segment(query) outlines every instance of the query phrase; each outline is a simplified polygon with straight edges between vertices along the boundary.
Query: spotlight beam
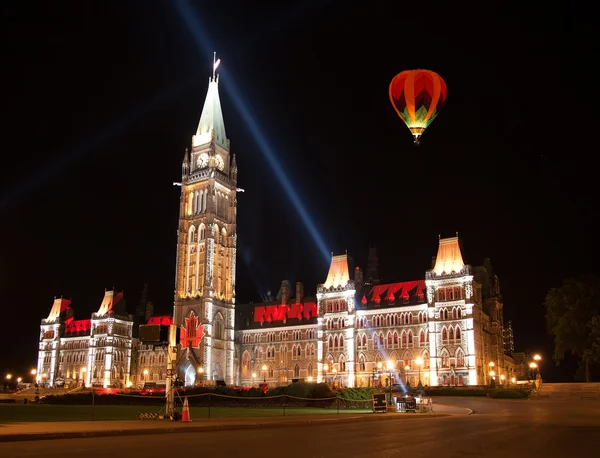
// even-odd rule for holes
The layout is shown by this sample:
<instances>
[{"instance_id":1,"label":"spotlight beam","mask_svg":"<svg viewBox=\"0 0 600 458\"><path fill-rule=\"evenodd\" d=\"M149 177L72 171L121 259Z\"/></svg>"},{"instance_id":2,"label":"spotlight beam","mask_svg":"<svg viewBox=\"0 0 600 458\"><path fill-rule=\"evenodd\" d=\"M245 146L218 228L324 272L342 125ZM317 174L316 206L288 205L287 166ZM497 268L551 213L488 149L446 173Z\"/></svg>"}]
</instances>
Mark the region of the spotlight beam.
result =
<instances>
[{"instance_id":1,"label":"spotlight beam","mask_svg":"<svg viewBox=\"0 0 600 458\"><path fill-rule=\"evenodd\" d=\"M286 174L276 153L243 98L241 93L238 89L234 79L226 70L221 70L227 82L231 98L242 119L243 119L259 149L266 159L279 183L283 188L306 228L326 262L330 261L330 254L322 238L313 222L299 195L292 184L291 180ZM212 47L201 23L187 0L179 0L174 3L178 13L192 35L195 43L202 55L211 55Z\"/></svg>"}]
</instances>

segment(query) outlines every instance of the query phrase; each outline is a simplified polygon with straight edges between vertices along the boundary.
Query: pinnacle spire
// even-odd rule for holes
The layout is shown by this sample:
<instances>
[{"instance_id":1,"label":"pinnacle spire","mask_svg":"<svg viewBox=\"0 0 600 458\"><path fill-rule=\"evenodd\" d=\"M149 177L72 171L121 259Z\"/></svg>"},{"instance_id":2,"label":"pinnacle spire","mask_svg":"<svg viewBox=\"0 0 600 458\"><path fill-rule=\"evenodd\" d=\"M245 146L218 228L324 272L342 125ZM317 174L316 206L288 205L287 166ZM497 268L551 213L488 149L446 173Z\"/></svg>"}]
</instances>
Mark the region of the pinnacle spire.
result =
<instances>
[{"instance_id":1,"label":"pinnacle spire","mask_svg":"<svg viewBox=\"0 0 600 458\"><path fill-rule=\"evenodd\" d=\"M227 141L218 89L218 76L216 70L220 64L220 59L216 59L216 51L213 56L213 71L212 76L209 80L209 86L196 134L193 137L192 144L196 146L208 143L213 139L220 146L227 149Z\"/></svg>"}]
</instances>

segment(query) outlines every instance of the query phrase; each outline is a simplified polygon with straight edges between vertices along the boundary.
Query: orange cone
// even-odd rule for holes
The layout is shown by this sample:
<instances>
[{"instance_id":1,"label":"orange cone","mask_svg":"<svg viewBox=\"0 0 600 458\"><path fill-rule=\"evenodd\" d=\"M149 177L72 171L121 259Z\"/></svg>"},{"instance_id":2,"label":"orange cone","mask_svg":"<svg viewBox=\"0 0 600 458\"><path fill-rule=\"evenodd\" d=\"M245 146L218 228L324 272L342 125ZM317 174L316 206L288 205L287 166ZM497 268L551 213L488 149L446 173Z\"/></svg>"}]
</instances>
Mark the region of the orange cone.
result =
<instances>
[{"instance_id":1,"label":"orange cone","mask_svg":"<svg viewBox=\"0 0 600 458\"><path fill-rule=\"evenodd\" d=\"M181 420L183 422L191 422L191 420L189 412L188 398L186 397L184 398L184 402Z\"/></svg>"}]
</instances>

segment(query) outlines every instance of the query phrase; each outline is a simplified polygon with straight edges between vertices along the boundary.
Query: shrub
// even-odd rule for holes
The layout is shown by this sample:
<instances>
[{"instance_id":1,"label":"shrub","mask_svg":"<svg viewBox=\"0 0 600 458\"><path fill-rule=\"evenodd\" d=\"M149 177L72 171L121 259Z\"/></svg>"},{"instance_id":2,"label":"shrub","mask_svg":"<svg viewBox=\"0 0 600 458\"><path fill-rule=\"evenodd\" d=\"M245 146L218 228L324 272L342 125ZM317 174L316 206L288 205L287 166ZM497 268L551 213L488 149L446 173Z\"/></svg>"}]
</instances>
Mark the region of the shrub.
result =
<instances>
[{"instance_id":1,"label":"shrub","mask_svg":"<svg viewBox=\"0 0 600 458\"><path fill-rule=\"evenodd\" d=\"M315 398L329 398L334 396L334 394L326 383L316 383L312 388L310 395L310 397Z\"/></svg>"},{"instance_id":2,"label":"shrub","mask_svg":"<svg viewBox=\"0 0 600 458\"><path fill-rule=\"evenodd\" d=\"M347 400L371 400L373 394L378 392L377 388L367 387L362 387L358 388L342 388L337 391L337 397Z\"/></svg>"},{"instance_id":3,"label":"shrub","mask_svg":"<svg viewBox=\"0 0 600 458\"><path fill-rule=\"evenodd\" d=\"M299 398L303 398L305 399L311 397L312 388L309 384L301 382L296 382L298 383L293 383L287 387L287 390L285 394L295 397Z\"/></svg>"}]
</instances>

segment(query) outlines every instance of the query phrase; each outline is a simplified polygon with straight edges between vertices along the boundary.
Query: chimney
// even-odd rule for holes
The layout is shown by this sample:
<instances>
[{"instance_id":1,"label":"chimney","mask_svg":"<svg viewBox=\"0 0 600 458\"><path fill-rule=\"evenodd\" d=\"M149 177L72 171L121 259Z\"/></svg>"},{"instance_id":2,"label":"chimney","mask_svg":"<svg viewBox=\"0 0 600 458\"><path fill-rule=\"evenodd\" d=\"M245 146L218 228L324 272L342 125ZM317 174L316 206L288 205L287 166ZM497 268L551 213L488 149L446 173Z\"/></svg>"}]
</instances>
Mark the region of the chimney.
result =
<instances>
[{"instance_id":1,"label":"chimney","mask_svg":"<svg viewBox=\"0 0 600 458\"><path fill-rule=\"evenodd\" d=\"M288 303L290 294L289 293L289 284L288 280L283 280L281 286L281 302L282 304L286 304Z\"/></svg>"},{"instance_id":2,"label":"chimney","mask_svg":"<svg viewBox=\"0 0 600 458\"><path fill-rule=\"evenodd\" d=\"M145 321L147 322L154 312L153 303L151 302L147 302L146 306L145 315Z\"/></svg>"},{"instance_id":3,"label":"chimney","mask_svg":"<svg viewBox=\"0 0 600 458\"><path fill-rule=\"evenodd\" d=\"M297 282L296 285L296 304L301 304L303 299L304 294L304 290L303 283L301 282Z\"/></svg>"},{"instance_id":4,"label":"chimney","mask_svg":"<svg viewBox=\"0 0 600 458\"><path fill-rule=\"evenodd\" d=\"M357 285L360 287L362 287L364 283L363 274L363 272L361 268L357 266L355 269L354 280L356 285Z\"/></svg>"}]
</instances>

